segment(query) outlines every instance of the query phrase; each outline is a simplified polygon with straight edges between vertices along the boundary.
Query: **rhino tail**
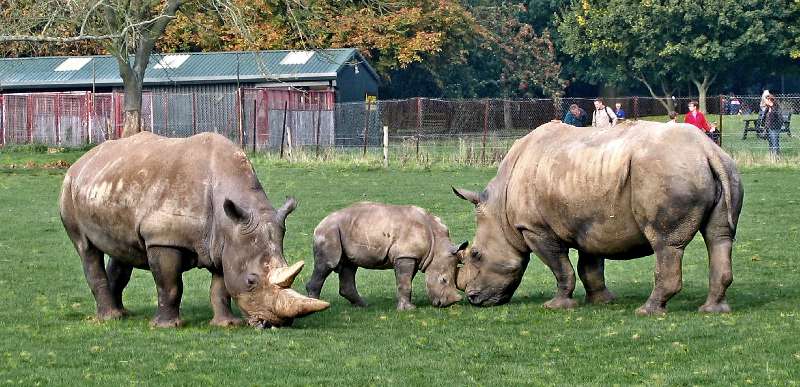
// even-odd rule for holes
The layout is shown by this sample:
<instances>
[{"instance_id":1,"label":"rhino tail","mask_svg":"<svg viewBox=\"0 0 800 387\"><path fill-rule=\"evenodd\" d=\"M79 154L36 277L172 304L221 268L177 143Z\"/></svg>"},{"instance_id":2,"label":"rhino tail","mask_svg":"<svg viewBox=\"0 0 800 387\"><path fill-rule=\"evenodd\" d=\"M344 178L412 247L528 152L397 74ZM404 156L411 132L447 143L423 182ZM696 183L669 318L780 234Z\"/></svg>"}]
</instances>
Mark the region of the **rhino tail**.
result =
<instances>
[{"instance_id":1,"label":"rhino tail","mask_svg":"<svg viewBox=\"0 0 800 387\"><path fill-rule=\"evenodd\" d=\"M729 226L733 237L735 237L736 229L736 225L733 220L733 212L731 188L731 183L728 171L720 156L718 151L715 149L711 149L708 153L708 160L713 173L716 175L722 186L723 196L727 209L727 217Z\"/></svg>"}]
</instances>

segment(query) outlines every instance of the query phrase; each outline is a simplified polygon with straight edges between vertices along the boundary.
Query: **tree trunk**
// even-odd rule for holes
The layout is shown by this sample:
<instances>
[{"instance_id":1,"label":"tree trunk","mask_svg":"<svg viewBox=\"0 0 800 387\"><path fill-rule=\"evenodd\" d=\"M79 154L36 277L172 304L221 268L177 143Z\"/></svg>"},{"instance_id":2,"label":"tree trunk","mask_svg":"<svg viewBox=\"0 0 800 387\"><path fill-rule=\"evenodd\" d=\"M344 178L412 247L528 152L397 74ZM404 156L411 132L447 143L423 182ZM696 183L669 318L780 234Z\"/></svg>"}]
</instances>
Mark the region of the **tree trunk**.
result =
<instances>
[{"instance_id":1,"label":"tree trunk","mask_svg":"<svg viewBox=\"0 0 800 387\"><path fill-rule=\"evenodd\" d=\"M124 114L123 128L122 137L129 137L137 133L141 132L141 110L134 110L132 111L125 111Z\"/></svg>"},{"instance_id":2,"label":"tree trunk","mask_svg":"<svg viewBox=\"0 0 800 387\"><path fill-rule=\"evenodd\" d=\"M703 78L702 81L696 78L693 78L692 81L695 85L698 91L699 105L699 110L704 113L707 113L707 105L706 100L708 91L712 82L715 80L715 75L713 78L707 74L703 74Z\"/></svg>"},{"instance_id":3,"label":"tree trunk","mask_svg":"<svg viewBox=\"0 0 800 387\"><path fill-rule=\"evenodd\" d=\"M655 93L655 92L650 84L644 76L634 77L645 85L650 95L660 103L665 109L667 115L671 112L675 111L674 100L672 99L672 95L674 90L669 90L665 82L662 81L661 87L664 94L662 97Z\"/></svg>"}]
</instances>

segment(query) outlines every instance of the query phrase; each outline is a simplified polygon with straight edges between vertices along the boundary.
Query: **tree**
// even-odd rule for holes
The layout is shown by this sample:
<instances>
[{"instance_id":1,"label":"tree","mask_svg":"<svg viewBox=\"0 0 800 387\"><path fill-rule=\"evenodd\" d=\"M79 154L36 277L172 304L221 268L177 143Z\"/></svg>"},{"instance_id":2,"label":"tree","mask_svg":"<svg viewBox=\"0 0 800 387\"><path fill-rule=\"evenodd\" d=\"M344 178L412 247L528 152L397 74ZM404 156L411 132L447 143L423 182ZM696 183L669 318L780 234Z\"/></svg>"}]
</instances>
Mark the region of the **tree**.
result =
<instances>
[{"instance_id":1,"label":"tree","mask_svg":"<svg viewBox=\"0 0 800 387\"><path fill-rule=\"evenodd\" d=\"M45 1L7 0L8 6L7 11L17 16L0 25L0 42L37 42L59 44L87 42L97 42L116 59L125 92L124 107L123 137L141 131L141 108L143 80L156 40L160 37L182 3L178 0L151 1L145 0L49 0Z\"/></svg>"},{"instance_id":2,"label":"tree","mask_svg":"<svg viewBox=\"0 0 800 387\"><path fill-rule=\"evenodd\" d=\"M576 2L559 17L558 28L564 51L582 63L587 70L583 76L587 80L620 84L634 80L641 82L654 97L659 97L667 110L673 110L670 97L678 82L691 82L696 88L700 98L701 110L705 110L705 98L710 87L719 76L727 74L737 66L750 65L763 66L781 55L780 39L776 39L786 27L785 11L778 2L764 2L757 0L705 3L672 0L658 1L614 0L602 1L581 0ZM661 93L656 92L655 87L660 87Z\"/></svg>"}]
</instances>

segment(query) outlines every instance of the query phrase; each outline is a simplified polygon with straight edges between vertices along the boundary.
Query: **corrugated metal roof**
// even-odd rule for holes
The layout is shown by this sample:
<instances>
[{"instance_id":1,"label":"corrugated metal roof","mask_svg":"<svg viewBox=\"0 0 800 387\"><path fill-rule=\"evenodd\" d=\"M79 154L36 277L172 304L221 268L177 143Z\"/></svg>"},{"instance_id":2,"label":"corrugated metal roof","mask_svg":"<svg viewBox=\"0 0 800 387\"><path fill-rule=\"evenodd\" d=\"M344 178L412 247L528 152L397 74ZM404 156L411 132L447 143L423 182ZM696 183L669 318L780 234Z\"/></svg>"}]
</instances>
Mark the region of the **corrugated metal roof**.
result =
<instances>
[{"instance_id":1,"label":"corrugated metal roof","mask_svg":"<svg viewBox=\"0 0 800 387\"><path fill-rule=\"evenodd\" d=\"M316 50L304 64L282 64L281 61L294 51L286 50L273 51L239 52L185 53L190 56L177 68L157 66L166 56L179 54L156 54L152 56L145 74L144 86L150 85L235 82L237 78L237 66L240 80L247 82L314 80L331 80L336 78L338 72L355 60L377 80L379 79L374 70L355 49L351 48ZM108 86L123 86L116 60L110 56L93 56L91 60L79 69L71 71L55 71L68 57L0 58L0 89L55 88L64 86L83 87L91 86L94 78L94 84L99 87Z\"/></svg>"}]
</instances>

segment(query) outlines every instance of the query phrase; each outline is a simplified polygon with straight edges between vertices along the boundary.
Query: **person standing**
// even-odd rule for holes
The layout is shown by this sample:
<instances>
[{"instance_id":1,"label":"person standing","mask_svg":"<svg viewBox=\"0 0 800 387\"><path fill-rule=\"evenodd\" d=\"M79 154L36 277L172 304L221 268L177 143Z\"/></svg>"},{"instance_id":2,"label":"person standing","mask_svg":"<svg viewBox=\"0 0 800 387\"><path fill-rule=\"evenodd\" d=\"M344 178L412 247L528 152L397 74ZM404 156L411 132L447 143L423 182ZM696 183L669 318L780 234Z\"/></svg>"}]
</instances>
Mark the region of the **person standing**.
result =
<instances>
[{"instance_id":1,"label":"person standing","mask_svg":"<svg viewBox=\"0 0 800 387\"><path fill-rule=\"evenodd\" d=\"M576 104L571 104L568 111L565 115L563 119L564 123L578 127L585 127L588 114L581 108Z\"/></svg>"},{"instance_id":2,"label":"person standing","mask_svg":"<svg viewBox=\"0 0 800 387\"><path fill-rule=\"evenodd\" d=\"M775 100L774 96L768 95L765 99L765 107L763 117L764 125L764 129L767 135L771 155L776 156L780 155L780 133L783 123L783 118L782 113L778 104Z\"/></svg>"},{"instance_id":3,"label":"person standing","mask_svg":"<svg viewBox=\"0 0 800 387\"><path fill-rule=\"evenodd\" d=\"M615 113L619 120L623 120L626 119L626 114L624 110L622 108L622 104L618 102L618 103L615 104Z\"/></svg>"},{"instance_id":4,"label":"person standing","mask_svg":"<svg viewBox=\"0 0 800 387\"><path fill-rule=\"evenodd\" d=\"M616 125L618 120L616 115L609 107L605 106L604 102L602 98L598 98L594 100L595 110L593 114L592 121L592 126L598 128L610 128Z\"/></svg>"}]
</instances>

